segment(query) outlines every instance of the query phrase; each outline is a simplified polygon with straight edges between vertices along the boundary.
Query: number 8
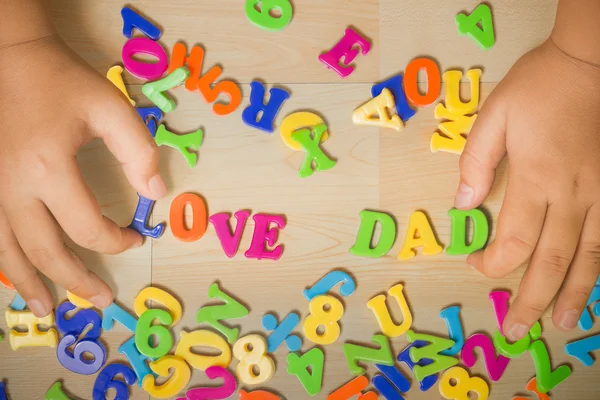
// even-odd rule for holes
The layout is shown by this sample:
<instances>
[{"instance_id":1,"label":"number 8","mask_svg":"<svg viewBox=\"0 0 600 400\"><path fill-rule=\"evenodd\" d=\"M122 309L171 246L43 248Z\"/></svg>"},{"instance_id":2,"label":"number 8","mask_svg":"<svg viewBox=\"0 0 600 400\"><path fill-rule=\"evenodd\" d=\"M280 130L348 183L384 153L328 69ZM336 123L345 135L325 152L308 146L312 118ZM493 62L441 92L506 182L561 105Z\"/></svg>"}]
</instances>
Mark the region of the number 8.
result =
<instances>
[{"instance_id":1,"label":"number 8","mask_svg":"<svg viewBox=\"0 0 600 400\"><path fill-rule=\"evenodd\" d=\"M477 400L487 400L489 395L489 386L484 380L478 377L470 377L465 369L458 367L453 367L446 371L440 379L439 390L441 394L445 399L456 400L469 400L469 392L474 392L478 395ZM451 384L452 380L454 380L455 384Z\"/></svg>"}]
</instances>

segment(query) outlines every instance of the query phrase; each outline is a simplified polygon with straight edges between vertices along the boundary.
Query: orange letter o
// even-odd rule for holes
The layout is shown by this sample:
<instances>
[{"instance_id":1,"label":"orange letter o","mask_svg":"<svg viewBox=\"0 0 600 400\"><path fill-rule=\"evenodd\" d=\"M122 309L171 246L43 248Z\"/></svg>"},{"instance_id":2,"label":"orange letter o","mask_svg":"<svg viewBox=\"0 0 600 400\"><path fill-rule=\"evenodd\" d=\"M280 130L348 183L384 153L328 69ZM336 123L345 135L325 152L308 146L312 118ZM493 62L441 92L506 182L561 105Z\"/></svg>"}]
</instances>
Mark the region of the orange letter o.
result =
<instances>
[{"instance_id":1,"label":"orange letter o","mask_svg":"<svg viewBox=\"0 0 600 400\"><path fill-rule=\"evenodd\" d=\"M170 224L173 235L180 240L186 242L193 242L198 240L205 234L207 227L207 210L204 201L197 195L190 193L183 193L175 198L172 202L170 210ZM185 207L188 203L192 207L193 221L190 229L188 230L185 225Z\"/></svg>"},{"instance_id":2,"label":"orange letter o","mask_svg":"<svg viewBox=\"0 0 600 400\"><path fill-rule=\"evenodd\" d=\"M410 62L406 68L404 79L404 87L405 95L411 104L418 107L426 107L434 103L437 99L441 91L440 71L438 66L433 60L425 58L417 58ZM420 95L418 88L418 73L421 69L425 70L427 77L427 91L425 95Z\"/></svg>"}]
</instances>

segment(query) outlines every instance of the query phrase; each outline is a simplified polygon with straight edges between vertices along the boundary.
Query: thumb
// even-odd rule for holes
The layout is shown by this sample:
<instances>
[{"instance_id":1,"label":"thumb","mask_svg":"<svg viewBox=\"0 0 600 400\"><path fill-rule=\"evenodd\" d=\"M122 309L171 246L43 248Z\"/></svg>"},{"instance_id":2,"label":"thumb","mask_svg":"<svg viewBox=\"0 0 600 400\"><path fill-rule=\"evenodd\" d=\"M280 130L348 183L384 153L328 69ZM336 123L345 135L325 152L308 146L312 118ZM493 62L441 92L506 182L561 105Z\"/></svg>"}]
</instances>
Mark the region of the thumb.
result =
<instances>
[{"instance_id":1,"label":"thumb","mask_svg":"<svg viewBox=\"0 0 600 400\"><path fill-rule=\"evenodd\" d=\"M94 104L90 109L89 123L97 136L101 137L108 148L121 164L128 180L132 186L139 194L152 200L157 200L166 194L166 186L158 170L159 154L157 145L133 106L119 91L107 81L101 83L102 95L96 95Z\"/></svg>"},{"instance_id":2,"label":"thumb","mask_svg":"<svg viewBox=\"0 0 600 400\"><path fill-rule=\"evenodd\" d=\"M496 168L506 153L505 133L506 129L506 121L504 109L499 102L494 99L492 94L484 104L478 115L469 135L459 161L460 171L460 183L454 201L455 207L459 209L471 209L480 205L488 195L494 182Z\"/></svg>"}]
</instances>

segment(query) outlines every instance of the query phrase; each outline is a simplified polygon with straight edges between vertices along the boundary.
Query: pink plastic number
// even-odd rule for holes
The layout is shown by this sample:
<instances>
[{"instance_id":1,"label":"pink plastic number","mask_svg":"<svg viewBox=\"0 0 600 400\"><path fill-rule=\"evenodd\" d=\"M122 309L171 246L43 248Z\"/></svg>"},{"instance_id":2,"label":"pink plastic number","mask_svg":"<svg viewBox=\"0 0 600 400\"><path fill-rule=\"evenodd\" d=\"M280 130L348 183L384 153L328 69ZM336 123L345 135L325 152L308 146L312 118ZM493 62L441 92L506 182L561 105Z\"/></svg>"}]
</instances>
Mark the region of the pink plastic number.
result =
<instances>
[{"instance_id":1,"label":"pink plastic number","mask_svg":"<svg viewBox=\"0 0 600 400\"><path fill-rule=\"evenodd\" d=\"M506 369L510 359L501 355L497 357L495 355L495 348L491 339L487 336L483 334L473 334L465 343L461 352L461 358L464 365L470 368L476 363L477 359L474 353L474 348L480 348L483 354L485 362L485 366L489 376L492 381L498 381L501 377Z\"/></svg>"},{"instance_id":2,"label":"pink plastic number","mask_svg":"<svg viewBox=\"0 0 600 400\"><path fill-rule=\"evenodd\" d=\"M122 50L122 60L125 67L129 72L138 78L152 81L162 77L168 67L168 57L165 51L161 45L148 38L134 38L127 41ZM157 58L157 62L152 63L137 61L132 57L137 54L145 54Z\"/></svg>"},{"instance_id":3,"label":"pink plastic number","mask_svg":"<svg viewBox=\"0 0 600 400\"><path fill-rule=\"evenodd\" d=\"M221 387L199 388L189 390L186 394L187 400L216 400L229 398L236 390L236 381L232 374L224 368L219 366L213 366L206 369L205 373L208 378L212 380L219 378L223 378L223 384Z\"/></svg>"}]
</instances>

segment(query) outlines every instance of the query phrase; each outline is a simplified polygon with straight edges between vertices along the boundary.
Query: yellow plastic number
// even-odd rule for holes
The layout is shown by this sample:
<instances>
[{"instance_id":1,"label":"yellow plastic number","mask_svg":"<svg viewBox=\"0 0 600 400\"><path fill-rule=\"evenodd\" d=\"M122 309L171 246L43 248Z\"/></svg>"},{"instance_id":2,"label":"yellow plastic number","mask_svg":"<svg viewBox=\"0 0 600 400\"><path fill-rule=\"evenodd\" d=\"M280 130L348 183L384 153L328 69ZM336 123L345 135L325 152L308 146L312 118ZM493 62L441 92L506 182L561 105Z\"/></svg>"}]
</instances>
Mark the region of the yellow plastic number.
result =
<instances>
[{"instance_id":1,"label":"yellow plastic number","mask_svg":"<svg viewBox=\"0 0 600 400\"><path fill-rule=\"evenodd\" d=\"M134 309L137 315L140 316L147 310L146 301L151 300L159 303L166 307L173 320L172 326L176 325L182 317L182 307L178 300L166 291L155 287L148 287L141 290L134 302Z\"/></svg>"},{"instance_id":2,"label":"yellow plastic number","mask_svg":"<svg viewBox=\"0 0 600 400\"><path fill-rule=\"evenodd\" d=\"M266 340L261 336L257 334L250 334L239 339L233 346L233 356L240 361L237 367L237 374L239 379L244 383L248 385L255 385L263 383L272 378L275 368L273 359L266 355L267 351L267 347ZM258 374L255 373L254 367L258 367Z\"/></svg>"},{"instance_id":3,"label":"yellow plastic number","mask_svg":"<svg viewBox=\"0 0 600 400\"><path fill-rule=\"evenodd\" d=\"M281 123L280 128L280 134L282 139L286 145L293 150L302 150L302 146L296 141L292 139L292 133L293 133L301 129L307 128L311 129L316 126L324 123L323 119L318 115L310 112L295 112L285 117ZM326 130L322 135L320 141L321 143L326 141L328 137L328 133Z\"/></svg>"},{"instance_id":4,"label":"yellow plastic number","mask_svg":"<svg viewBox=\"0 0 600 400\"><path fill-rule=\"evenodd\" d=\"M390 314L389 308L386 304L386 295L377 295L367 302L367 307L373 311L381 329L382 333L391 338L400 336L410 329L412 324L412 315L404 295L403 292L403 284L398 284L388 289L388 294L396 299L403 316L403 322L399 325L395 324Z\"/></svg>"},{"instance_id":5,"label":"yellow plastic number","mask_svg":"<svg viewBox=\"0 0 600 400\"><path fill-rule=\"evenodd\" d=\"M487 400L489 395L489 386L484 380L478 377L470 377L467 371L460 367L454 367L447 370L441 377L439 385L439 390L441 394L445 399L456 400L470 400L469 392L473 392L477 394L477 400Z\"/></svg>"},{"instance_id":6,"label":"yellow plastic number","mask_svg":"<svg viewBox=\"0 0 600 400\"><path fill-rule=\"evenodd\" d=\"M142 385L145 391L149 393L152 397L163 399L173 397L183 390L187 385L191 377L191 371L185 360L177 356L167 355L155 361L150 362L149 366L152 371L162 377L169 377L163 384L157 386L155 378L151 373L144 377ZM170 377L169 376L169 369L174 369Z\"/></svg>"},{"instance_id":7,"label":"yellow plastic number","mask_svg":"<svg viewBox=\"0 0 600 400\"><path fill-rule=\"evenodd\" d=\"M136 105L135 101L129 96L122 77L123 69L120 65L115 65L108 70L106 75L109 80L123 93L130 102L132 106Z\"/></svg>"},{"instance_id":8,"label":"yellow plastic number","mask_svg":"<svg viewBox=\"0 0 600 400\"><path fill-rule=\"evenodd\" d=\"M55 320L53 312L47 316L42 318L37 318L31 311L16 311L11 309L7 309L5 315L7 324L9 328L18 327L22 328L27 326L27 331L23 330L19 331L12 329L9 334L9 340L11 348L15 351L23 347L47 347L56 348L58 341L58 336L56 330L50 327L54 324ZM50 328L46 331L39 331L39 325L44 325Z\"/></svg>"},{"instance_id":9,"label":"yellow plastic number","mask_svg":"<svg viewBox=\"0 0 600 400\"><path fill-rule=\"evenodd\" d=\"M342 303L335 297L328 295L322 295L314 297L309 304L309 308L310 314L306 318L303 325L303 330L306 337L311 341L317 344L326 345L334 343L340 335L341 330L338 321L344 316L344 308ZM323 333L319 334L318 330L319 326L324 328Z\"/></svg>"},{"instance_id":10,"label":"yellow plastic number","mask_svg":"<svg viewBox=\"0 0 600 400\"><path fill-rule=\"evenodd\" d=\"M207 330L198 330L191 332L180 331L180 340L175 352L175 355L185 359L192 367L203 371L212 366L219 366L226 368L230 364L231 358L231 350L227 341L220 335L214 332ZM219 355L213 356L205 355L192 351L192 347L208 347L220 351Z\"/></svg>"}]
</instances>

